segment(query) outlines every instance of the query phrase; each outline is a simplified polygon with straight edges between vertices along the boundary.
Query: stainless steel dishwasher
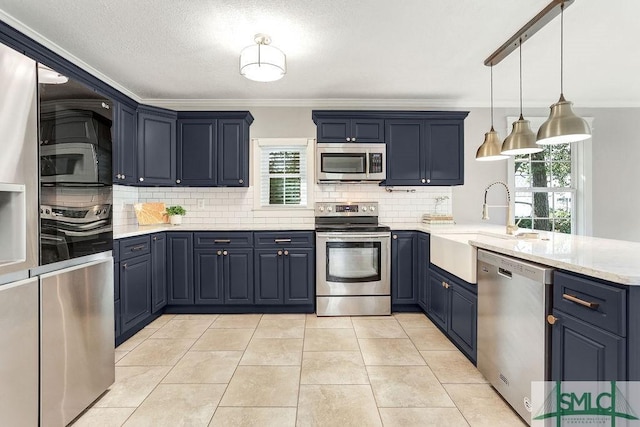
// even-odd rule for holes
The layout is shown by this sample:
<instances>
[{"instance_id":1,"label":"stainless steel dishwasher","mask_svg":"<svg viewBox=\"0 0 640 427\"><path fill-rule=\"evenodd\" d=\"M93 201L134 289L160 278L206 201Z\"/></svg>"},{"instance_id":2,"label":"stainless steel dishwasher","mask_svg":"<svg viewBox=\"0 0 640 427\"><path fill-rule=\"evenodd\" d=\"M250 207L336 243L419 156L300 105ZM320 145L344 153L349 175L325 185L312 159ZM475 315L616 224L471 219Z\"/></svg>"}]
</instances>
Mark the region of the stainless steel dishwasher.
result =
<instances>
[{"instance_id":1,"label":"stainless steel dishwasher","mask_svg":"<svg viewBox=\"0 0 640 427\"><path fill-rule=\"evenodd\" d=\"M552 268L528 262L479 249L477 255L478 305L478 332L477 365L479 370L492 385L525 421L531 424L531 381L546 381L550 379L550 328L545 319L551 313L552 281Z\"/></svg>"}]
</instances>

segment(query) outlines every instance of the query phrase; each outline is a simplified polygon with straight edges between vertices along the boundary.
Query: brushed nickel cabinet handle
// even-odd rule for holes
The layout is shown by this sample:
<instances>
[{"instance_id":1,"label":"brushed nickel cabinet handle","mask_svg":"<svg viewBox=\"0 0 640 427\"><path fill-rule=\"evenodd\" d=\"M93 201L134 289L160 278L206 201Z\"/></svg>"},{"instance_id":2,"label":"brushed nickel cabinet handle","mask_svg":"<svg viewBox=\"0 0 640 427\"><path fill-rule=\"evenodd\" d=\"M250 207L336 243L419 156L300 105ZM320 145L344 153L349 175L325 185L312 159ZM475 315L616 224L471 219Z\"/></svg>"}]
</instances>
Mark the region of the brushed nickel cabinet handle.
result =
<instances>
[{"instance_id":1,"label":"brushed nickel cabinet handle","mask_svg":"<svg viewBox=\"0 0 640 427\"><path fill-rule=\"evenodd\" d=\"M216 239L215 238L214 243L229 243L232 241L229 239Z\"/></svg>"},{"instance_id":2,"label":"brushed nickel cabinet handle","mask_svg":"<svg viewBox=\"0 0 640 427\"><path fill-rule=\"evenodd\" d=\"M280 250L277 252L278 257L279 256L281 256L283 252Z\"/></svg>"},{"instance_id":3,"label":"brushed nickel cabinet handle","mask_svg":"<svg viewBox=\"0 0 640 427\"><path fill-rule=\"evenodd\" d=\"M288 256L289 255L289 251L287 250L285 250L284 253L285 256Z\"/></svg>"},{"instance_id":4,"label":"brushed nickel cabinet handle","mask_svg":"<svg viewBox=\"0 0 640 427\"><path fill-rule=\"evenodd\" d=\"M595 310L599 307L599 303L596 303L588 301L583 300L573 295L569 294L563 293L563 299L567 300L572 302L586 307Z\"/></svg>"},{"instance_id":5,"label":"brushed nickel cabinet handle","mask_svg":"<svg viewBox=\"0 0 640 427\"><path fill-rule=\"evenodd\" d=\"M223 251L223 255L225 256L229 254L228 253L225 249L225 251Z\"/></svg>"},{"instance_id":6,"label":"brushed nickel cabinet handle","mask_svg":"<svg viewBox=\"0 0 640 427\"><path fill-rule=\"evenodd\" d=\"M138 245L140 246L135 246L131 248L132 253L134 251L138 251L143 250L145 249L145 245Z\"/></svg>"},{"instance_id":7,"label":"brushed nickel cabinet handle","mask_svg":"<svg viewBox=\"0 0 640 427\"><path fill-rule=\"evenodd\" d=\"M125 264L124 263L122 267L124 268L122 269L127 269L128 267L127 263L126 263Z\"/></svg>"},{"instance_id":8,"label":"brushed nickel cabinet handle","mask_svg":"<svg viewBox=\"0 0 640 427\"><path fill-rule=\"evenodd\" d=\"M218 256L222 255L222 251L220 250L218 250L217 253Z\"/></svg>"},{"instance_id":9,"label":"brushed nickel cabinet handle","mask_svg":"<svg viewBox=\"0 0 640 427\"><path fill-rule=\"evenodd\" d=\"M291 241L291 239L289 238L284 238L280 239L274 239L274 242L277 243L290 243Z\"/></svg>"},{"instance_id":10,"label":"brushed nickel cabinet handle","mask_svg":"<svg viewBox=\"0 0 640 427\"><path fill-rule=\"evenodd\" d=\"M244 180L243 179L239 179L239 183L242 184L244 183Z\"/></svg>"}]
</instances>

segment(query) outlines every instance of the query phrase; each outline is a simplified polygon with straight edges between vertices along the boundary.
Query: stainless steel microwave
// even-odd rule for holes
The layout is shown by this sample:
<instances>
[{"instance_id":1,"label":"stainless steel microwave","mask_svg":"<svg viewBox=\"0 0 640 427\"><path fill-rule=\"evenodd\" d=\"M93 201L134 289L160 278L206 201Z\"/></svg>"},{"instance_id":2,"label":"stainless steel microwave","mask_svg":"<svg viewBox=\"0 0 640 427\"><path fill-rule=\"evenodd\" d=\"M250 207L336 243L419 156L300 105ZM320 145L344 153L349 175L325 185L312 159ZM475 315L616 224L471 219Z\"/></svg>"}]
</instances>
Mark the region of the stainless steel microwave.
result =
<instances>
[{"instance_id":1,"label":"stainless steel microwave","mask_svg":"<svg viewBox=\"0 0 640 427\"><path fill-rule=\"evenodd\" d=\"M373 183L382 181L386 179L386 144L382 143L365 144L359 143L342 144L338 143L318 143L316 147L316 177L318 183L353 182Z\"/></svg>"}]
</instances>

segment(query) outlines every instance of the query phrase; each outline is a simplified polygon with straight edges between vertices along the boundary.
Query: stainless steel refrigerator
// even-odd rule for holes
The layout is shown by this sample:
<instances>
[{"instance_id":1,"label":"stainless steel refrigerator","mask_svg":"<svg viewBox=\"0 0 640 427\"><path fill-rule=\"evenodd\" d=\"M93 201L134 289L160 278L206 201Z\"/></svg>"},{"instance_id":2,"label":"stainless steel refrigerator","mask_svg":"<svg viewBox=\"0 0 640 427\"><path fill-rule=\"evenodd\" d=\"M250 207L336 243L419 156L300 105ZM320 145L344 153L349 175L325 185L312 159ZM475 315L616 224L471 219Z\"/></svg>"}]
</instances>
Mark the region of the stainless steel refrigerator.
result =
<instances>
[{"instance_id":1,"label":"stainless steel refrigerator","mask_svg":"<svg viewBox=\"0 0 640 427\"><path fill-rule=\"evenodd\" d=\"M15 426L63 426L68 424L105 391L115 380L114 349L113 276L111 216L111 183L105 177L107 168L110 179L111 125L109 103L94 92L63 76L55 80L56 85L38 84L38 75L52 71L0 43L0 206L0 395L0 418L3 424Z\"/></svg>"}]
</instances>

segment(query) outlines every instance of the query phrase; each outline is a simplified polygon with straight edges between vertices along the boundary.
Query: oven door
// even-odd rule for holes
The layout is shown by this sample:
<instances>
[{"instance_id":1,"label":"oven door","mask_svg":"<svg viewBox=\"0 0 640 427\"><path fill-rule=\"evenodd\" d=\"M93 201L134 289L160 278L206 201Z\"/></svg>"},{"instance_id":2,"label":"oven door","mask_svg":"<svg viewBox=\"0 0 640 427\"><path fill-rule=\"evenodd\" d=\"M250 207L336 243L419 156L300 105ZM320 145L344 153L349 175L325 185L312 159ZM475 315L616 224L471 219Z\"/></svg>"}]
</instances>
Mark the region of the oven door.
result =
<instances>
[{"instance_id":1,"label":"oven door","mask_svg":"<svg viewBox=\"0 0 640 427\"><path fill-rule=\"evenodd\" d=\"M320 296L353 295L390 295L390 233L364 233L329 232L325 233L317 233L316 294Z\"/></svg>"}]
</instances>

